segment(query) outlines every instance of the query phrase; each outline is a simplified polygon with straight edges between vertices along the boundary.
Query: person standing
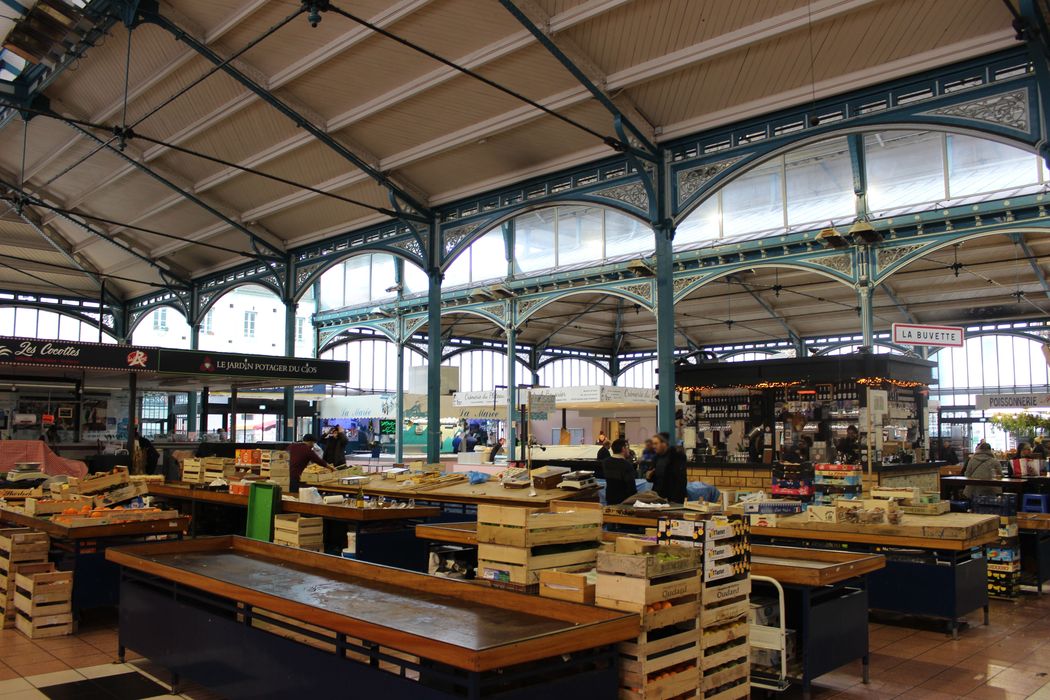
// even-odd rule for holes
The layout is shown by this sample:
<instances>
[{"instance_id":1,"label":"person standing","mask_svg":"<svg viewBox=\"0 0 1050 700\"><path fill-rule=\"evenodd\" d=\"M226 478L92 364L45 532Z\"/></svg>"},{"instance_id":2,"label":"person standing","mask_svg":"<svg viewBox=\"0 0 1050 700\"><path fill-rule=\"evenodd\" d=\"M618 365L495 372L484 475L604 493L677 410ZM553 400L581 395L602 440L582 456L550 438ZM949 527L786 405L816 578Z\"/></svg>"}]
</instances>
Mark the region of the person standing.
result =
<instances>
[{"instance_id":1,"label":"person standing","mask_svg":"<svg viewBox=\"0 0 1050 700\"><path fill-rule=\"evenodd\" d=\"M348 441L345 433L341 425L337 424L330 431L324 446L324 460L331 465L337 467L345 466L346 462L345 452Z\"/></svg>"},{"instance_id":2,"label":"person standing","mask_svg":"<svg viewBox=\"0 0 1050 700\"><path fill-rule=\"evenodd\" d=\"M977 447L975 452L968 461L964 470L964 477L969 478L983 480L997 479L1001 477L1001 468L999 462L992 452L991 446L987 443L981 443ZM971 499L976 496L994 496L1002 493L1002 488L997 486L968 485L964 489L965 498Z\"/></svg>"},{"instance_id":3,"label":"person standing","mask_svg":"<svg viewBox=\"0 0 1050 700\"><path fill-rule=\"evenodd\" d=\"M602 465L606 484L606 504L613 505L622 503L638 492L635 483L636 475L636 469L630 459L630 453L627 441L621 438L613 441L611 445L611 455L604 460Z\"/></svg>"},{"instance_id":4,"label":"person standing","mask_svg":"<svg viewBox=\"0 0 1050 700\"><path fill-rule=\"evenodd\" d=\"M596 445L602 445L607 446L608 439L604 431L600 431L595 442Z\"/></svg>"},{"instance_id":5,"label":"person standing","mask_svg":"<svg viewBox=\"0 0 1050 700\"><path fill-rule=\"evenodd\" d=\"M653 446L655 454L652 461L652 466L646 478L653 483L653 490L662 497L673 503L685 503L687 494L686 490L687 478L685 460L684 455L670 445L670 436L666 433L660 433L652 437Z\"/></svg>"},{"instance_id":6,"label":"person standing","mask_svg":"<svg viewBox=\"0 0 1050 700\"><path fill-rule=\"evenodd\" d=\"M506 442L506 438L501 437L498 441L490 450L488 456L487 462L494 463L497 455L502 452L504 446Z\"/></svg>"},{"instance_id":7,"label":"person standing","mask_svg":"<svg viewBox=\"0 0 1050 700\"><path fill-rule=\"evenodd\" d=\"M314 452L315 437L311 434L303 435L302 441L290 443L287 448L289 455L289 464L290 484L289 489L292 494L297 494L300 486L301 476L307 465L311 463L324 467L329 465Z\"/></svg>"},{"instance_id":8,"label":"person standing","mask_svg":"<svg viewBox=\"0 0 1050 700\"><path fill-rule=\"evenodd\" d=\"M610 444L607 440L601 443L596 458L600 461L607 459L611 456L610 449Z\"/></svg>"}]
</instances>

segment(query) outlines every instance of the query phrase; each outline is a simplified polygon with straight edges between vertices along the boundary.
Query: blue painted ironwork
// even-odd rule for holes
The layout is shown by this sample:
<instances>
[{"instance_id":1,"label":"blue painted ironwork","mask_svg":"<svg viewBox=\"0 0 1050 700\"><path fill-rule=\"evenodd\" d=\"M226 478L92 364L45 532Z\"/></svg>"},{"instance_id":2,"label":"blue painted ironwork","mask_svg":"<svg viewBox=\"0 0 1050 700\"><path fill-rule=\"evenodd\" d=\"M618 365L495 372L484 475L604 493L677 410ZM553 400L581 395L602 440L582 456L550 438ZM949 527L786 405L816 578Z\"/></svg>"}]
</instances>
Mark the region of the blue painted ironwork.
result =
<instances>
[{"instance_id":1,"label":"blue painted ironwork","mask_svg":"<svg viewBox=\"0 0 1050 700\"><path fill-rule=\"evenodd\" d=\"M632 152L638 157L651 161L656 159L659 153L658 147L650 140L650 136L630 120L608 94L596 85L593 81L558 45L549 34L534 23L513 0L499 0L502 4L565 69L611 114L616 122L617 130L622 134L619 142L609 139L605 142L616 150L627 150ZM630 138L621 132L630 131ZM632 141L638 142L639 147L633 146Z\"/></svg>"},{"instance_id":2,"label":"blue painted ironwork","mask_svg":"<svg viewBox=\"0 0 1050 700\"><path fill-rule=\"evenodd\" d=\"M1045 137L1040 118L1039 88L1029 59L1024 50L1014 49L819 102L676 141L666 147L670 156L675 220L682 221L709 193L765 160L805 143L855 131L901 126L970 131L1006 140L1034 150Z\"/></svg>"}]
</instances>

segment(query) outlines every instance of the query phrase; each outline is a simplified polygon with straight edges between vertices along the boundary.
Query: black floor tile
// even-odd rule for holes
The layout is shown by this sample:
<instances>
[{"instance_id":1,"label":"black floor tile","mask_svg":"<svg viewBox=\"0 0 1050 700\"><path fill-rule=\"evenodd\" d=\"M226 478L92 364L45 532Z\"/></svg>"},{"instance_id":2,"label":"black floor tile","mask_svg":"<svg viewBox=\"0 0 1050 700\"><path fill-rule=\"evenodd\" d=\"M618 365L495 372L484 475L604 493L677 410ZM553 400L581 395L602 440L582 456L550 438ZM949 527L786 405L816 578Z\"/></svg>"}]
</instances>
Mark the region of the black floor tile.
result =
<instances>
[{"instance_id":1,"label":"black floor tile","mask_svg":"<svg viewBox=\"0 0 1050 700\"><path fill-rule=\"evenodd\" d=\"M38 689L51 700L138 700L168 694L169 689L136 672L129 672L100 678L66 683Z\"/></svg>"}]
</instances>

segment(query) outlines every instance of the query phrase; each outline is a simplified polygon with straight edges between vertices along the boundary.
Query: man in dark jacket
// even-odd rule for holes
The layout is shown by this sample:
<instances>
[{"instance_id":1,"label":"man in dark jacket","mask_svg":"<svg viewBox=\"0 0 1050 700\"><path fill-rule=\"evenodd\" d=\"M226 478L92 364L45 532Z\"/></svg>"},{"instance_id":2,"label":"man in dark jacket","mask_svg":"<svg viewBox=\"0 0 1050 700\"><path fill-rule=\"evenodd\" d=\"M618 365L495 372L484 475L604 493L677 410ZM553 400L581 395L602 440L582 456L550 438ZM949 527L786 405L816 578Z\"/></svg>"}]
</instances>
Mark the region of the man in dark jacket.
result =
<instances>
[{"instance_id":1,"label":"man in dark jacket","mask_svg":"<svg viewBox=\"0 0 1050 700\"><path fill-rule=\"evenodd\" d=\"M625 439L617 439L612 442L610 456L603 460L602 465L606 482L606 504L611 505L620 504L636 493L636 470L629 458L630 453Z\"/></svg>"},{"instance_id":2,"label":"man in dark jacket","mask_svg":"<svg viewBox=\"0 0 1050 700\"><path fill-rule=\"evenodd\" d=\"M323 454L325 461L333 466L340 467L346 464L345 452L348 441L345 433L340 425L336 424L329 433L324 443L324 449Z\"/></svg>"},{"instance_id":3,"label":"man in dark jacket","mask_svg":"<svg viewBox=\"0 0 1050 700\"><path fill-rule=\"evenodd\" d=\"M686 489L687 479L685 457L670 445L670 436L666 433L660 433L653 436L653 443L655 455L652 461L652 467L647 475L647 479L653 483L653 490L662 497L673 503L684 503L686 499Z\"/></svg>"}]
</instances>

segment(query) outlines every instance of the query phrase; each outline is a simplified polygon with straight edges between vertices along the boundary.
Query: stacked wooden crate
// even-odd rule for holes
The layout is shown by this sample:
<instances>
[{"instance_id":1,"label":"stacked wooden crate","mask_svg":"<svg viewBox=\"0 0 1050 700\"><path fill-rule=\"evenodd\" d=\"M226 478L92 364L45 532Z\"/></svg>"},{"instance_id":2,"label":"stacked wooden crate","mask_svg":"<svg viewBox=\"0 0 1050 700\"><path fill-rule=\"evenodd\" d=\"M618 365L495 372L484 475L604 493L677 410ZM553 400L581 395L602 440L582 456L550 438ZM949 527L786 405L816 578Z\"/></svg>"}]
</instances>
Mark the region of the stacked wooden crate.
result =
<instances>
[{"instance_id":1,"label":"stacked wooden crate","mask_svg":"<svg viewBox=\"0 0 1050 700\"><path fill-rule=\"evenodd\" d=\"M274 543L289 546L316 551L323 551L323 517L306 517L299 514L279 514L274 516Z\"/></svg>"},{"instance_id":2,"label":"stacked wooden crate","mask_svg":"<svg viewBox=\"0 0 1050 700\"><path fill-rule=\"evenodd\" d=\"M15 589L14 604L16 611L15 625L18 630L32 639L48 638L72 633L72 601L73 571L58 571L52 563L37 564L22 565L15 574Z\"/></svg>"},{"instance_id":3,"label":"stacked wooden crate","mask_svg":"<svg viewBox=\"0 0 1050 700\"><path fill-rule=\"evenodd\" d=\"M620 698L624 700L663 700L669 698L695 698L699 690L700 640L698 626L700 582L698 572L700 561L698 552L692 548L659 546L654 542L629 538L618 538L612 550L599 551L597 562L596 605L639 613L639 635L635 640L617 645L620 658Z\"/></svg>"},{"instance_id":4,"label":"stacked wooden crate","mask_svg":"<svg viewBox=\"0 0 1050 700\"><path fill-rule=\"evenodd\" d=\"M479 505L477 530L478 552L478 578L509 588L532 591L538 590L540 571L594 563L600 543L602 530L602 515L599 509L585 509L554 512L534 508L488 505Z\"/></svg>"},{"instance_id":5,"label":"stacked wooden crate","mask_svg":"<svg viewBox=\"0 0 1050 700\"><path fill-rule=\"evenodd\" d=\"M699 667L699 697L709 700L732 700L748 696L750 660L748 613L750 605L750 543L747 515L710 515L701 519L661 519L658 532L661 544L693 546L701 555L699 624L701 653Z\"/></svg>"},{"instance_id":6,"label":"stacked wooden crate","mask_svg":"<svg viewBox=\"0 0 1050 700\"><path fill-rule=\"evenodd\" d=\"M218 457L205 457L200 460L202 471L202 479L204 483L210 483L215 480L231 477L235 474L236 468L236 463L234 459Z\"/></svg>"},{"instance_id":7,"label":"stacked wooden crate","mask_svg":"<svg viewBox=\"0 0 1050 700\"><path fill-rule=\"evenodd\" d=\"M262 450L260 458L260 475L270 481L279 484L286 492L290 487L290 456L287 451L273 450Z\"/></svg>"},{"instance_id":8,"label":"stacked wooden crate","mask_svg":"<svg viewBox=\"0 0 1050 700\"><path fill-rule=\"evenodd\" d=\"M184 458L182 461L182 481L189 483L201 483L203 474L201 459L197 458Z\"/></svg>"},{"instance_id":9,"label":"stacked wooden crate","mask_svg":"<svg viewBox=\"0 0 1050 700\"><path fill-rule=\"evenodd\" d=\"M11 628L15 626L16 613L14 604L15 590L15 575L22 566L47 563L50 546L49 536L45 533L35 531L29 528L0 529L0 584L3 588L0 592L2 628Z\"/></svg>"}]
</instances>

